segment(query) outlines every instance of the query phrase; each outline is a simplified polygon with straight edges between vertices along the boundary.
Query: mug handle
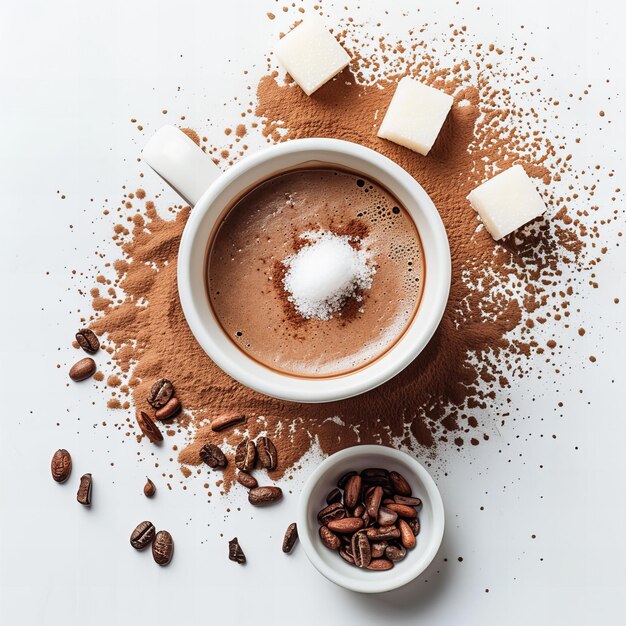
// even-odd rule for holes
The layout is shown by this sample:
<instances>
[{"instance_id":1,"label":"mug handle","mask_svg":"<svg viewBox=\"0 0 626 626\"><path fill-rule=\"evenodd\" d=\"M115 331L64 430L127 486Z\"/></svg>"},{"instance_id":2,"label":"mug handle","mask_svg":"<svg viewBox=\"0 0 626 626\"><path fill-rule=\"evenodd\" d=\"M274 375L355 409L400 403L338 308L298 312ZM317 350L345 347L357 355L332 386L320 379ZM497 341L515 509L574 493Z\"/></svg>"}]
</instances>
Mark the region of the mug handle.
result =
<instances>
[{"instance_id":1,"label":"mug handle","mask_svg":"<svg viewBox=\"0 0 626 626\"><path fill-rule=\"evenodd\" d=\"M193 206L213 182L221 175L221 171L205 153L196 145L194 141L179 129L170 125L166 125L157 131L144 147L142 153L143 160L158 174L180 195Z\"/></svg>"}]
</instances>

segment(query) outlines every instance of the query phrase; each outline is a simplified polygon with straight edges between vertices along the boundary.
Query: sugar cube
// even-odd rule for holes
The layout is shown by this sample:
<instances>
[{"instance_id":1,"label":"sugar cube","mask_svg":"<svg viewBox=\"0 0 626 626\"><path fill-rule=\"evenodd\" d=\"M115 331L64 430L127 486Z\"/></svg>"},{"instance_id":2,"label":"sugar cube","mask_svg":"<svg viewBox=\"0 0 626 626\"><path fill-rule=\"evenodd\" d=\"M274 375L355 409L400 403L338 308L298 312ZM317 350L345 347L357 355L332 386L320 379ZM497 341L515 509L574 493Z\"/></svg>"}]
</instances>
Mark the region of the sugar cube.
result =
<instances>
[{"instance_id":1,"label":"sugar cube","mask_svg":"<svg viewBox=\"0 0 626 626\"><path fill-rule=\"evenodd\" d=\"M430 87L408 77L404 77L399 82L393 97L378 132L378 136L392 141L417 152L423 155L427 155L435 141L453 104L453 97L437 89Z\"/></svg>"},{"instance_id":2,"label":"sugar cube","mask_svg":"<svg viewBox=\"0 0 626 626\"><path fill-rule=\"evenodd\" d=\"M306 94L310 95L347 66L350 61L350 56L326 28L321 20L314 15L306 18L296 27L282 38L278 43L275 51L278 58L285 68Z\"/></svg>"},{"instance_id":3,"label":"sugar cube","mask_svg":"<svg viewBox=\"0 0 626 626\"><path fill-rule=\"evenodd\" d=\"M485 226L494 239L498 240L544 213L546 207L532 180L521 165L515 165L499 174L477 187L467 196L472 206L479 214Z\"/></svg>"}]
</instances>

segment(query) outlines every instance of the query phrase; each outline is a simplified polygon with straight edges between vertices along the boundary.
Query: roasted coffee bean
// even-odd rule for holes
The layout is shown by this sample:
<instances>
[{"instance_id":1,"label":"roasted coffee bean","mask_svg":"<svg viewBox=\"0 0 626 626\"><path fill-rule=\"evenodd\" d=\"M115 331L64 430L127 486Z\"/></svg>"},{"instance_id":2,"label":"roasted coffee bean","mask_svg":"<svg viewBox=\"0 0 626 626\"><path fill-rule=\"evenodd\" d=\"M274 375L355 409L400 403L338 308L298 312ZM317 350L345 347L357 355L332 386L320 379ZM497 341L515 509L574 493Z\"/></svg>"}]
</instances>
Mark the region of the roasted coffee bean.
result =
<instances>
[{"instance_id":1,"label":"roasted coffee bean","mask_svg":"<svg viewBox=\"0 0 626 626\"><path fill-rule=\"evenodd\" d=\"M401 534L401 541L404 548L408 549L412 549L416 544L416 539L410 526L404 519L400 519L398 525L399 530Z\"/></svg>"},{"instance_id":2,"label":"roasted coffee bean","mask_svg":"<svg viewBox=\"0 0 626 626\"><path fill-rule=\"evenodd\" d=\"M375 476L368 478L363 478L363 483L368 489L373 486L379 486L383 487L383 489L388 491L390 495L393 495L390 479L384 476Z\"/></svg>"},{"instance_id":3,"label":"roasted coffee bean","mask_svg":"<svg viewBox=\"0 0 626 626\"><path fill-rule=\"evenodd\" d=\"M271 504L280 500L283 494L281 488L274 486L266 486L262 487L257 487L249 491L248 495L248 499L250 503L256 506Z\"/></svg>"},{"instance_id":4,"label":"roasted coffee bean","mask_svg":"<svg viewBox=\"0 0 626 626\"><path fill-rule=\"evenodd\" d=\"M396 504L397 502L392 498L384 498L382 501L382 505L385 506L386 506L389 504Z\"/></svg>"},{"instance_id":5,"label":"roasted coffee bean","mask_svg":"<svg viewBox=\"0 0 626 626\"><path fill-rule=\"evenodd\" d=\"M221 449L217 445L210 443L206 443L201 449L199 454L202 461L214 469L217 468L224 468L227 464L227 460Z\"/></svg>"},{"instance_id":6,"label":"roasted coffee bean","mask_svg":"<svg viewBox=\"0 0 626 626\"><path fill-rule=\"evenodd\" d=\"M367 513L373 518L377 517L381 502L383 494L383 490L380 486L376 486L369 490L367 495L366 500Z\"/></svg>"},{"instance_id":7,"label":"roasted coffee bean","mask_svg":"<svg viewBox=\"0 0 626 626\"><path fill-rule=\"evenodd\" d=\"M96 363L92 358L87 357L80 360L73 365L69 371L69 375L72 380L78 382L91 377L96 371Z\"/></svg>"},{"instance_id":8,"label":"roasted coffee bean","mask_svg":"<svg viewBox=\"0 0 626 626\"><path fill-rule=\"evenodd\" d=\"M344 518L346 516L346 512L341 503L337 502L329 505L318 512L317 518L320 524L325 525L329 523L327 522Z\"/></svg>"},{"instance_id":9,"label":"roasted coffee bean","mask_svg":"<svg viewBox=\"0 0 626 626\"><path fill-rule=\"evenodd\" d=\"M319 530L320 539L325 546L326 547L332 550L338 550L341 544L340 540L336 534L329 530L327 526L321 526Z\"/></svg>"},{"instance_id":10,"label":"roasted coffee bean","mask_svg":"<svg viewBox=\"0 0 626 626\"><path fill-rule=\"evenodd\" d=\"M159 429L147 413L141 410L137 416L137 422L143 434L154 444L163 440L163 436Z\"/></svg>"},{"instance_id":11,"label":"roasted coffee bean","mask_svg":"<svg viewBox=\"0 0 626 626\"><path fill-rule=\"evenodd\" d=\"M420 498L414 497L408 497L399 495L395 495L393 499L395 503L404 505L408 506L417 507L421 506L422 502Z\"/></svg>"},{"instance_id":12,"label":"roasted coffee bean","mask_svg":"<svg viewBox=\"0 0 626 626\"><path fill-rule=\"evenodd\" d=\"M286 531L283 539L282 550L285 553L290 553L292 550L298 538L298 532L296 523L291 523L288 527Z\"/></svg>"},{"instance_id":13,"label":"roasted coffee bean","mask_svg":"<svg viewBox=\"0 0 626 626\"><path fill-rule=\"evenodd\" d=\"M51 472L54 480L59 483L63 483L69 478L72 468L72 460L69 452L64 449L59 449L54 454L51 461Z\"/></svg>"},{"instance_id":14,"label":"roasted coffee bean","mask_svg":"<svg viewBox=\"0 0 626 626\"><path fill-rule=\"evenodd\" d=\"M363 532L358 532L353 535L351 543L352 557L356 566L360 568L366 568L369 564L371 560L371 549L369 541L365 533Z\"/></svg>"},{"instance_id":15,"label":"roasted coffee bean","mask_svg":"<svg viewBox=\"0 0 626 626\"><path fill-rule=\"evenodd\" d=\"M146 477L147 481L144 486L143 492L146 497L150 498L154 496L156 492L156 487L154 483L149 479L151 478Z\"/></svg>"},{"instance_id":16,"label":"roasted coffee bean","mask_svg":"<svg viewBox=\"0 0 626 626\"><path fill-rule=\"evenodd\" d=\"M354 509L359 502L361 494L362 480L359 475L354 475L349 478L346 484L344 492L344 506L349 509Z\"/></svg>"},{"instance_id":17,"label":"roasted coffee bean","mask_svg":"<svg viewBox=\"0 0 626 626\"><path fill-rule=\"evenodd\" d=\"M235 463L237 468L245 472L250 472L254 467L256 459L256 447L254 442L248 438L244 438L236 447L235 458Z\"/></svg>"},{"instance_id":18,"label":"roasted coffee bean","mask_svg":"<svg viewBox=\"0 0 626 626\"><path fill-rule=\"evenodd\" d=\"M275 445L269 437L263 436L258 438L256 443L257 451L257 456L260 466L263 468L271 470L276 468L278 463L277 452Z\"/></svg>"},{"instance_id":19,"label":"roasted coffee bean","mask_svg":"<svg viewBox=\"0 0 626 626\"><path fill-rule=\"evenodd\" d=\"M246 416L242 415L224 415L212 420L211 424L211 428L214 432L218 432L235 425L246 421Z\"/></svg>"},{"instance_id":20,"label":"roasted coffee bean","mask_svg":"<svg viewBox=\"0 0 626 626\"><path fill-rule=\"evenodd\" d=\"M392 499L395 495L393 490L390 486L386 485L382 485L384 498L388 498Z\"/></svg>"},{"instance_id":21,"label":"roasted coffee bean","mask_svg":"<svg viewBox=\"0 0 626 626\"><path fill-rule=\"evenodd\" d=\"M385 558L381 558L377 559L372 559L366 569L378 571L388 570L393 568L393 562Z\"/></svg>"},{"instance_id":22,"label":"roasted coffee bean","mask_svg":"<svg viewBox=\"0 0 626 626\"><path fill-rule=\"evenodd\" d=\"M397 547L399 546L388 546L385 551L385 557L393 562L397 562L402 560L406 557L407 551L403 546Z\"/></svg>"},{"instance_id":23,"label":"roasted coffee bean","mask_svg":"<svg viewBox=\"0 0 626 626\"><path fill-rule=\"evenodd\" d=\"M363 519L351 517L329 521L327 525L331 531L341 533L352 533L357 531L364 527Z\"/></svg>"},{"instance_id":24,"label":"roasted coffee bean","mask_svg":"<svg viewBox=\"0 0 626 626\"><path fill-rule=\"evenodd\" d=\"M385 541L389 540L398 539L401 537L401 533L399 529L395 526L386 527L380 528L371 527L366 530L366 533L369 539L373 541Z\"/></svg>"},{"instance_id":25,"label":"roasted coffee bean","mask_svg":"<svg viewBox=\"0 0 626 626\"><path fill-rule=\"evenodd\" d=\"M98 338L92 330L85 328L83 328L76 333L75 337L77 342L84 351L90 354L95 354L98 350L100 346L100 343Z\"/></svg>"},{"instance_id":26,"label":"roasted coffee bean","mask_svg":"<svg viewBox=\"0 0 626 626\"><path fill-rule=\"evenodd\" d=\"M365 512L365 507L363 504L359 504L354 508L353 513L353 517L362 517Z\"/></svg>"},{"instance_id":27,"label":"roasted coffee bean","mask_svg":"<svg viewBox=\"0 0 626 626\"><path fill-rule=\"evenodd\" d=\"M341 491L337 488L335 488L327 495L326 500L327 504L332 504L341 501L342 497Z\"/></svg>"},{"instance_id":28,"label":"roasted coffee bean","mask_svg":"<svg viewBox=\"0 0 626 626\"><path fill-rule=\"evenodd\" d=\"M415 508L409 506L393 503L395 504L388 504L387 508L397 513L399 517L410 519L417 517L417 512Z\"/></svg>"},{"instance_id":29,"label":"roasted coffee bean","mask_svg":"<svg viewBox=\"0 0 626 626\"><path fill-rule=\"evenodd\" d=\"M131 546L137 550L142 550L152 543L156 533L155 526L149 521L143 521L135 528L131 534L130 539Z\"/></svg>"},{"instance_id":30,"label":"roasted coffee bean","mask_svg":"<svg viewBox=\"0 0 626 626\"><path fill-rule=\"evenodd\" d=\"M246 558L244 553L238 541L237 537L235 537L229 541L229 549L228 558L232 561L242 564L246 564Z\"/></svg>"},{"instance_id":31,"label":"roasted coffee bean","mask_svg":"<svg viewBox=\"0 0 626 626\"><path fill-rule=\"evenodd\" d=\"M364 526L367 527L375 520L372 520L366 510L361 517L362 520L363 518Z\"/></svg>"},{"instance_id":32,"label":"roasted coffee bean","mask_svg":"<svg viewBox=\"0 0 626 626\"><path fill-rule=\"evenodd\" d=\"M354 565L354 561L352 557L347 553L345 549L341 549L339 552L340 556L346 561L352 565Z\"/></svg>"},{"instance_id":33,"label":"roasted coffee bean","mask_svg":"<svg viewBox=\"0 0 626 626\"><path fill-rule=\"evenodd\" d=\"M87 473L82 476L80 480L80 484L77 493L77 501L81 504L85 506L91 506L92 480L92 475L89 473Z\"/></svg>"},{"instance_id":34,"label":"roasted coffee bean","mask_svg":"<svg viewBox=\"0 0 626 626\"><path fill-rule=\"evenodd\" d=\"M245 472L239 471L237 474L237 480L240 484L249 489L257 488L258 484L257 480L251 475Z\"/></svg>"},{"instance_id":35,"label":"roasted coffee bean","mask_svg":"<svg viewBox=\"0 0 626 626\"><path fill-rule=\"evenodd\" d=\"M357 474L357 472L355 471L350 471L341 476L337 483L337 487L341 489L344 489L349 478Z\"/></svg>"},{"instance_id":36,"label":"roasted coffee bean","mask_svg":"<svg viewBox=\"0 0 626 626\"><path fill-rule=\"evenodd\" d=\"M380 507L378 512L377 521L380 526L390 526L394 524L398 518L398 514L396 512L389 509L385 507Z\"/></svg>"},{"instance_id":37,"label":"roasted coffee bean","mask_svg":"<svg viewBox=\"0 0 626 626\"><path fill-rule=\"evenodd\" d=\"M419 535L420 529L420 523L418 518L416 517L417 518L406 520L406 521L415 536Z\"/></svg>"},{"instance_id":38,"label":"roasted coffee bean","mask_svg":"<svg viewBox=\"0 0 626 626\"><path fill-rule=\"evenodd\" d=\"M397 472L393 471L389 473L389 477L392 486L396 494L402 496L410 496L412 492L411 488L409 484L403 476Z\"/></svg>"},{"instance_id":39,"label":"roasted coffee bean","mask_svg":"<svg viewBox=\"0 0 626 626\"><path fill-rule=\"evenodd\" d=\"M381 468L367 468L360 473L364 481L368 482L367 481L372 478L378 478L382 477L387 478L389 474L388 470Z\"/></svg>"},{"instance_id":40,"label":"roasted coffee bean","mask_svg":"<svg viewBox=\"0 0 626 626\"><path fill-rule=\"evenodd\" d=\"M388 543L385 541L375 541L371 543L371 558L380 558L384 556L386 548L388 547Z\"/></svg>"},{"instance_id":41,"label":"roasted coffee bean","mask_svg":"<svg viewBox=\"0 0 626 626\"><path fill-rule=\"evenodd\" d=\"M158 420L165 420L170 419L176 416L182 409L182 405L178 398L174 396L169 399L166 404L155 412L155 418Z\"/></svg>"},{"instance_id":42,"label":"roasted coffee bean","mask_svg":"<svg viewBox=\"0 0 626 626\"><path fill-rule=\"evenodd\" d=\"M174 546L173 539L171 535L168 531L162 530L156 533L152 547L152 553L154 561L161 566L167 566L171 561L173 556Z\"/></svg>"},{"instance_id":43,"label":"roasted coffee bean","mask_svg":"<svg viewBox=\"0 0 626 626\"><path fill-rule=\"evenodd\" d=\"M163 408L174 394L174 386L168 379L163 378L156 381L152 386L147 399L149 403L153 408L158 409Z\"/></svg>"}]
</instances>

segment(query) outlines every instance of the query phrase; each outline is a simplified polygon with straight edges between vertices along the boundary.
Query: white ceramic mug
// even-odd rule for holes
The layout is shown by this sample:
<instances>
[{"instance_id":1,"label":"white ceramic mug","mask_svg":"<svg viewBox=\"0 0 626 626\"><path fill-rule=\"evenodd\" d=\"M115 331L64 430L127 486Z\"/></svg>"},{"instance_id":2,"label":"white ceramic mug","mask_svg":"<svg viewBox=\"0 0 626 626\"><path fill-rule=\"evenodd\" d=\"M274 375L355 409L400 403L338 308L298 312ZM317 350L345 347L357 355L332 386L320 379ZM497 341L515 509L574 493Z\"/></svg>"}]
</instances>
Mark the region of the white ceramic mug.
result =
<instances>
[{"instance_id":1,"label":"white ceramic mug","mask_svg":"<svg viewBox=\"0 0 626 626\"><path fill-rule=\"evenodd\" d=\"M293 140L267 148L245 158L222 173L191 139L175 127L167 126L158 131L143 150L143 159L194 207L184 229L178 256L178 291L185 317L194 336L211 359L230 376L247 386L264 394L289 401L313 403L333 401L358 395L384 383L409 365L428 343L441 320L448 298L451 275L450 251L444 226L431 199L415 179L390 159L366 147L349 142L327 138ZM393 347L373 362L357 370L337 377L319 378L296 377L273 370L250 358L224 333L211 308L205 283L205 268L209 242L233 201L251 188L275 174L308 163L321 163L358 172L389 189L410 214L419 232L425 257L425 272L421 302L413 320Z\"/></svg>"}]
</instances>

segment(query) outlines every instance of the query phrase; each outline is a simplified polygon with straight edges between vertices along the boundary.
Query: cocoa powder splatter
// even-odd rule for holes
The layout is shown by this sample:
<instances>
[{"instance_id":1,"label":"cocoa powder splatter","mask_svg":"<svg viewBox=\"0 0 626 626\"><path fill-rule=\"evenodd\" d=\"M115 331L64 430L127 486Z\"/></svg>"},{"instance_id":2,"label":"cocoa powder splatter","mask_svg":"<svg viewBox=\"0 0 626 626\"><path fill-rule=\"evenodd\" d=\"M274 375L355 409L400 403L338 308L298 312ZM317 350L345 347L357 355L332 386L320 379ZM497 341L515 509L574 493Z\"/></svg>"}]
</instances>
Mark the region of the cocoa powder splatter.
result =
<instances>
[{"instance_id":1,"label":"cocoa powder splatter","mask_svg":"<svg viewBox=\"0 0 626 626\"><path fill-rule=\"evenodd\" d=\"M488 412L492 421L504 422L509 407L499 392L517 377L530 375L527 356L544 352L545 338L539 339L538 328L568 320L570 303L584 277L572 278L568 267L582 273L598 261L596 250L592 260L584 244L598 235L598 225L586 218L593 210L594 183L580 185L588 190L582 209L572 210L571 203L582 204L581 190L561 189L561 178L582 179L563 150L555 146L541 119L547 114L518 105L508 88L497 86L504 76L517 84L531 83L533 73L524 63L512 78L494 60L502 50L470 42L464 26L450 33L462 51L442 57L429 51L420 34L411 34L410 41L390 43L381 37L372 49L370 31L351 23L340 35L353 57L350 67L310 98L275 70L260 80L252 129L272 143L303 137L334 137L367 145L397 162L420 182L436 204L449 234L453 272L450 299L438 331L421 355L403 372L383 386L357 398L321 405L292 404L262 396L233 381L214 365L197 344L185 322L177 295L175 257L190 207L169 207L174 219L161 218L151 200L130 223L113 228L123 256L114 263L119 300L114 302L92 289L93 306L97 314L91 326L99 334L105 334L122 381L133 377L125 390L136 410L150 410L145 398L153 381L165 375L172 380L186 411L177 420L177 428L188 431L189 443L178 455L185 477L191 474L186 466L200 464L199 450L207 441L233 447L243 437L269 433L280 450L279 476L295 464L315 442L327 453L358 443L380 443L433 453L440 444L456 448L488 439L491 425L481 426L480 419ZM398 79L407 72L412 75L455 96L454 106L431 153L426 158L375 136ZM465 199L470 190L500 170L520 162L536 178L549 209L544 217L495 244ZM244 428L218 434L210 431L210 419L233 410L249 417ZM243 137L248 131L237 126L236 137ZM108 406L124 406L117 397ZM196 141L197 133L186 128L186 133ZM224 489L233 478L227 471ZM230 158L227 148L220 156Z\"/></svg>"}]
</instances>

